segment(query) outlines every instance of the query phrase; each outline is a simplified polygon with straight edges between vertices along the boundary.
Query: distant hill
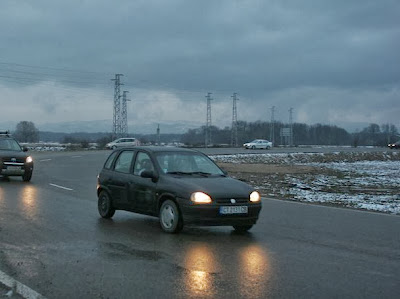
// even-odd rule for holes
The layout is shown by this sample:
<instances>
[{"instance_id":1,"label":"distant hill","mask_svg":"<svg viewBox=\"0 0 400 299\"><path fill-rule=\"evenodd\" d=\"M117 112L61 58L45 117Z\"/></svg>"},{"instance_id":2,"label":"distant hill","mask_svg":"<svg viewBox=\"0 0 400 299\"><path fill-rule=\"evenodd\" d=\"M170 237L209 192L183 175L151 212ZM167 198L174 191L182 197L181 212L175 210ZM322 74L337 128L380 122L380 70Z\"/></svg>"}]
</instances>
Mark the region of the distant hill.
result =
<instances>
[{"instance_id":1,"label":"distant hill","mask_svg":"<svg viewBox=\"0 0 400 299\"><path fill-rule=\"evenodd\" d=\"M94 121L75 121L51 123L38 123L34 122L35 126L41 131L50 132L71 133L80 132L94 133L101 132L112 132L112 120L98 120ZM181 134L185 133L190 129L201 127L204 124L199 122L163 122L155 123L157 122L142 124L137 124L130 122L128 125L128 133L133 134L155 134L157 130L157 126L160 125L160 134ZM9 130L14 131L18 122L23 120L16 121L0 122L0 130Z\"/></svg>"},{"instance_id":2,"label":"distant hill","mask_svg":"<svg viewBox=\"0 0 400 299\"><path fill-rule=\"evenodd\" d=\"M112 132L112 120L98 120L96 121L78 121L70 122L50 123L38 124L37 126L40 131L61 132L67 133L84 132L92 133L103 132ZM160 133L170 134L172 133L181 134L192 128L197 128L203 124L195 123L173 122L168 123L164 122L158 123L138 124L128 123L128 133L133 134L155 134L159 123L160 127Z\"/></svg>"}]
</instances>

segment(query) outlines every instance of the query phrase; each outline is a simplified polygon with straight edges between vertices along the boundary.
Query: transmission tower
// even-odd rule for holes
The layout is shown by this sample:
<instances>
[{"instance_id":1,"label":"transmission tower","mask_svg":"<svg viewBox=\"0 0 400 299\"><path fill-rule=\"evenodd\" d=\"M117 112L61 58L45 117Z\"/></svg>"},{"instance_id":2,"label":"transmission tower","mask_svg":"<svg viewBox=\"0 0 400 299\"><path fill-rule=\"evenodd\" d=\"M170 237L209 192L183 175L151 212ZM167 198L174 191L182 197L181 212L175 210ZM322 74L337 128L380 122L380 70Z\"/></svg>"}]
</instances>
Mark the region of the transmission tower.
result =
<instances>
[{"instance_id":1,"label":"transmission tower","mask_svg":"<svg viewBox=\"0 0 400 299\"><path fill-rule=\"evenodd\" d=\"M206 97L207 101L207 117L206 121L205 140L205 147L208 147L211 143L211 100L214 100L211 98L211 94L213 94L209 92Z\"/></svg>"},{"instance_id":2,"label":"transmission tower","mask_svg":"<svg viewBox=\"0 0 400 299\"><path fill-rule=\"evenodd\" d=\"M127 112L127 102L130 101L127 97L127 95L128 91L123 91L122 103L121 118L121 134L126 137L128 133L128 129Z\"/></svg>"},{"instance_id":3,"label":"transmission tower","mask_svg":"<svg viewBox=\"0 0 400 299\"><path fill-rule=\"evenodd\" d=\"M272 106L271 109L271 119L270 134L270 138L273 146L275 145L274 128L275 118L274 120L275 116L275 106Z\"/></svg>"},{"instance_id":4,"label":"transmission tower","mask_svg":"<svg viewBox=\"0 0 400 299\"><path fill-rule=\"evenodd\" d=\"M233 96L231 96L233 99L233 108L232 119L231 138L231 146L233 147L237 147L238 145L238 141L237 122L237 101L239 100L237 97L237 93L234 93Z\"/></svg>"},{"instance_id":5,"label":"transmission tower","mask_svg":"<svg viewBox=\"0 0 400 299\"><path fill-rule=\"evenodd\" d=\"M157 132L156 130L157 134L157 145L160 146L161 145L160 138L160 126L158 123Z\"/></svg>"},{"instance_id":6,"label":"transmission tower","mask_svg":"<svg viewBox=\"0 0 400 299\"><path fill-rule=\"evenodd\" d=\"M293 118L292 116L293 112L293 108L290 108L289 111L289 121L290 129L289 144L292 148L293 145Z\"/></svg>"},{"instance_id":7,"label":"transmission tower","mask_svg":"<svg viewBox=\"0 0 400 299\"><path fill-rule=\"evenodd\" d=\"M115 82L114 89L114 96L113 125L113 138L119 137L121 133L121 108L120 97L121 99L120 90L120 86L122 85L120 81L120 77L124 75L122 74L116 74L114 79L110 79Z\"/></svg>"}]
</instances>

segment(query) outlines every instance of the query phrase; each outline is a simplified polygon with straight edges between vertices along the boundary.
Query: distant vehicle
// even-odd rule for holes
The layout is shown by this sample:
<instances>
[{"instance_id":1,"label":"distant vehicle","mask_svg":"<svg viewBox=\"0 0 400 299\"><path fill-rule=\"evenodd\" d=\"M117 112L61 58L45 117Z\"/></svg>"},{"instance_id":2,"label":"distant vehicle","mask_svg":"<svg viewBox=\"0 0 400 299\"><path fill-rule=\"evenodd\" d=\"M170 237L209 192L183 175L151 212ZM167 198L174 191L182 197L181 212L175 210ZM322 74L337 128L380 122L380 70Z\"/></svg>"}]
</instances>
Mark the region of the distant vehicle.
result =
<instances>
[{"instance_id":1,"label":"distant vehicle","mask_svg":"<svg viewBox=\"0 0 400 299\"><path fill-rule=\"evenodd\" d=\"M388 144L388 147L391 149L399 149L400 147L400 140L396 142L391 144Z\"/></svg>"},{"instance_id":2,"label":"distant vehicle","mask_svg":"<svg viewBox=\"0 0 400 299\"><path fill-rule=\"evenodd\" d=\"M267 140L261 139L257 139L247 143L243 144L243 147L247 149L268 149L272 148L272 142L271 142Z\"/></svg>"},{"instance_id":3,"label":"distant vehicle","mask_svg":"<svg viewBox=\"0 0 400 299\"><path fill-rule=\"evenodd\" d=\"M251 186L241 181L229 177L207 156L200 152L188 149L168 147L143 147L125 148L114 150L106 161L98 177L97 185L98 211L102 218L112 218L116 210L123 210L158 217L162 229L168 233L177 233L187 224L222 226L232 226L238 232L246 232L257 222L261 206L261 198L259 193Z\"/></svg>"},{"instance_id":4,"label":"distant vehicle","mask_svg":"<svg viewBox=\"0 0 400 299\"><path fill-rule=\"evenodd\" d=\"M115 149L123 147L128 147L137 146L139 145L139 141L134 138L119 138L115 140L107 144L106 143L106 148L109 149Z\"/></svg>"},{"instance_id":5,"label":"distant vehicle","mask_svg":"<svg viewBox=\"0 0 400 299\"><path fill-rule=\"evenodd\" d=\"M22 148L18 142L10 135L8 131L0 131L0 176L4 177L15 176L22 176L23 181L27 182L31 180L32 175L33 171L33 161L32 157L27 154L28 149L26 147Z\"/></svg>"}]
</instances>

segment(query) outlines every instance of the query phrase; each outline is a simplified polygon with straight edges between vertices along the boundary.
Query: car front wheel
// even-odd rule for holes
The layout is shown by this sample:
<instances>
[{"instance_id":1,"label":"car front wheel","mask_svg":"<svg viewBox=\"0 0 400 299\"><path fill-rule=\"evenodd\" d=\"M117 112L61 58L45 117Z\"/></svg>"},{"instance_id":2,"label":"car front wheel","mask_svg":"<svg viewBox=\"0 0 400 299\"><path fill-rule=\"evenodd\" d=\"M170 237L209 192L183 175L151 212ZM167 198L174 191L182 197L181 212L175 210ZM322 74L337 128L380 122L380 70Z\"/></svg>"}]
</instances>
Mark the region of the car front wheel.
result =
<instances>
[{"instance_id":1,"label":"car front wheel","mask_svg":"<svg viewBox=\"0 0 400 299\"><path fill-rule=\"evenodd\" d=\"M101 217L106 218L110 218L115 214L115 210L112 206L111 198L110 197L108 193L104 191L101 191L98 198L98 210Z\"/></svg>"},{"instance_id":2,"label":"car front wheel","mask_svg":"<svg viewBox=\"0 0 400 299\"><path fill-rule=\"evenodd\" d=\"M29 182L31 180L32 176L32 171L25 171L25 172L22 177L23 181L25 182Z\"/></svg>"},{"instance_id":3,"label":"car front wheel","mask_svg":"<svg viewBox=\"0 0 400 299\"><path fill-rule=\"evenodd\" d=\"M163 230L168 233L177 233L182 230L183 226L183 222L181 217L180 212L176 204L171 200L165 200L161 206L159 214L160 222L160 224Z\"/></svg>"}]
</instances>

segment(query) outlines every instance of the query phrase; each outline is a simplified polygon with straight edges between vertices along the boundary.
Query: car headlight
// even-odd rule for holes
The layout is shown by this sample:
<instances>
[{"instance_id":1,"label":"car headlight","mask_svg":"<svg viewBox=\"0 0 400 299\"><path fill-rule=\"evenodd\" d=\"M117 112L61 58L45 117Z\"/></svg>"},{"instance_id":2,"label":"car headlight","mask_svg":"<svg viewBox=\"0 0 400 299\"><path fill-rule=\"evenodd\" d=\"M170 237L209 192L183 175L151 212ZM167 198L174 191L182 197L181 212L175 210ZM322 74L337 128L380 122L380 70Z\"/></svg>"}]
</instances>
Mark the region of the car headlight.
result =
<instances>
[{"instance_id":1,"label":"car headlight","mask_svg":"<svg viewBox=\"0 0 400 299\"><path fill-rule=\"evenodd\" d=\"M250 195L250 201L253 202L260 202L261 198L260 194L256 191L253 191Z\"/></svg>"},{"instance_id":2,"label":"car headlight","mask_svg":"<svg viewBox=\"0 0 400 299\"><path fill-rule=\"evenodd\" d=\"M196 192L192 193L190 198L192 202L199 204L207 204L212 202L211 197L208 195L202 192Z\"/></svg>"},{"instance_id":3,"label":"car headlight","mask_svg":"<svg viewBox=\"0 0 400 299\"><path fill-rule=\"evenodd\" d=\"M26 163L32 163L33 162L33 158L30 156L29 155L26 159Z\"/></svg>"}]
</instances>

